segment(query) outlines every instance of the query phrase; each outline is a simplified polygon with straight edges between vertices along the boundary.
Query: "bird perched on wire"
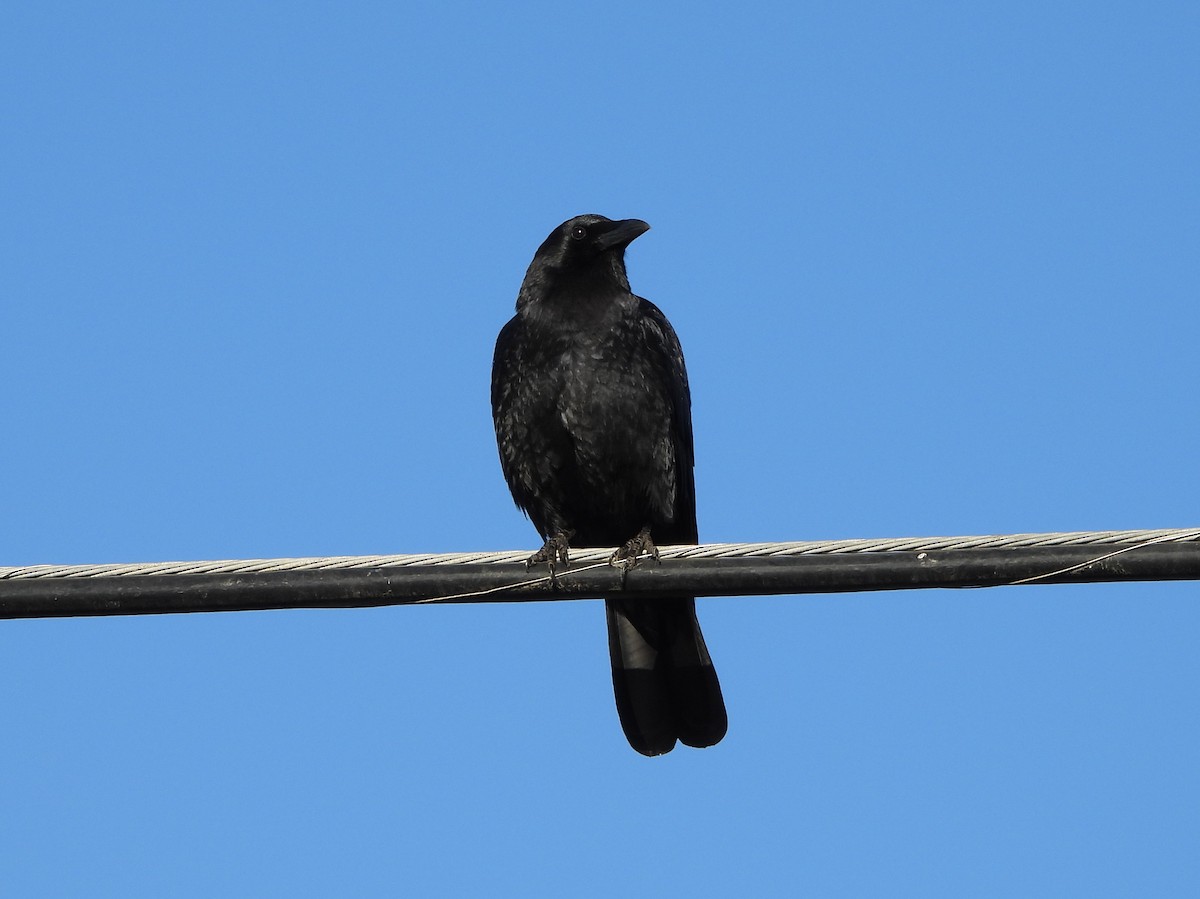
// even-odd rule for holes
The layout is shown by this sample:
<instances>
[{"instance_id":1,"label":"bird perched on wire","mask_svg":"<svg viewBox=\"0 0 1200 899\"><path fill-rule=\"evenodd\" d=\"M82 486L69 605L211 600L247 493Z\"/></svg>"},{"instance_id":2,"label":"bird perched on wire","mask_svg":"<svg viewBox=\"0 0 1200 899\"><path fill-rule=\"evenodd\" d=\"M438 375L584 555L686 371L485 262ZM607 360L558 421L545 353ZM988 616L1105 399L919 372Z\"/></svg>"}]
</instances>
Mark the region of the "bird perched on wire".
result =
<instances>
[{"instance_id":1,"label":"bird perched on wire","mask_svg":"<svg viewBox=\"0 0 1200 899\"><path fill-rule=\"evenodd\" d=\"M628 245L650 227L638 219L614 221L599 215L580 215L556 227L536 251L518 294L515 316L502 328L496 344L491 385L492 410L502 468L516 504L529 516L545 543L529 560L529 566L547 564L551 573L568 562L568 547L618 547L611 562L628 569L645 553L657 558L656 544L690 544L698 542L693 470L694 459L689 387L680 342L658 307L631 292L623 258ZM696 617L693 596L635 600L613 596L605 599L615 698L621 724L632 748L648 756L666 753L679 741L698 748L717 744L727 732L727 718L719 683Z\"/></svg>"}]
</instances>

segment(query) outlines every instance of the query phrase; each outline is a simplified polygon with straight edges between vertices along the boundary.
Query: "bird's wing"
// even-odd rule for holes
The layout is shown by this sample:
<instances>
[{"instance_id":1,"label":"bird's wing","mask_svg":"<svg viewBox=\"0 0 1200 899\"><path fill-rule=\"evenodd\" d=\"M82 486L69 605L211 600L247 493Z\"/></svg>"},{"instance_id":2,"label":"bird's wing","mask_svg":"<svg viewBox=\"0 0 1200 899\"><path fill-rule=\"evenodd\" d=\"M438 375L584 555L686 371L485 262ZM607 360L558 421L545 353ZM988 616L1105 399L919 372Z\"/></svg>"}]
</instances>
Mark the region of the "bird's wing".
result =
<instances>
[{"instance_id":1,"label":"bird's wing","mask_svg":"<svg viewBox=\"0 0 1200 899\"><path fill-rule=\"evenodd\" d=\"M527 512L530 500L518 471L519 423L514 420L515 393L521 382L519 369L521 364L519 356L521 323L518 317L514 317L500 330L495 349L491 380L491 404L502 470L516 503L522 510Z\"/></svg>"},{"instance_id":2,"label":"bird's wing","mask_svg":"<svg viewBox=\"0 0 1200 899\"><path fill-rule=\"evenodd\" d=\"M506 384L510 382L509 375L513 363L511 357L516 344L519 321L517 317L512 317L499 332L495 347L491 380L491 402L494 419L498 416L506 400L505 391Z\"/></svg>"},{"instance_id":3,"label":"bird's wing","mask_svg":"<svg viewBox=\"0 0 1200 899\"><path fill-rule=\"evenodd\" d=\"M675 477L677 488L675 526L666 533L656 533L656 537L664 543L698 543L695 503L694 470L694 455L690 392L681 344L673 328L663 313L652 302L639 297L639 308L646 344L656 362L664 381L668 386L671 405L671 432L676 465Z\"/></svg>"}]
</instances>

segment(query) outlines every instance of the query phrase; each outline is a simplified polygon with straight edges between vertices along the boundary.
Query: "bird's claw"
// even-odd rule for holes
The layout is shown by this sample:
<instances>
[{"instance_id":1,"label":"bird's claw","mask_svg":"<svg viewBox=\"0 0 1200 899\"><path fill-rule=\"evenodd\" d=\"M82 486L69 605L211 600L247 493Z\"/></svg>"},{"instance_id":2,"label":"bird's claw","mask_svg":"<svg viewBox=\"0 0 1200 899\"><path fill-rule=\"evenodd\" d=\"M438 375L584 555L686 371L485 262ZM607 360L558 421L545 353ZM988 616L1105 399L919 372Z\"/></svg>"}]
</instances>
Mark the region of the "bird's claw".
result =
<instances>
[{"instance_id":1,"label":"bird's claw","mask_svg":"<svg viewBox=\"0 0 1200 899\"><path fill-rule=\"evenodd\" d=\"M609 564L626 572L637 566L640 558L644 555L648 555L656 562L660 561L659 551L651 537L649 527L642 529L637 535L613 552L609 559Z\"/></svg>"},{"instance_id":2,"label":"bird's claw","mask_svg":"<svg viewBox=\"0 0 1200 899\"><path fill-rule=\"evenodd\" d=\"M564 569L569 566L569 540L575 531L560 531L547 539L542 547L527 560L526 565L527 571L536 565L546 564L552 585L557 586L556 576L558 563L561 563Z\"/></svg>"}]
</instances>

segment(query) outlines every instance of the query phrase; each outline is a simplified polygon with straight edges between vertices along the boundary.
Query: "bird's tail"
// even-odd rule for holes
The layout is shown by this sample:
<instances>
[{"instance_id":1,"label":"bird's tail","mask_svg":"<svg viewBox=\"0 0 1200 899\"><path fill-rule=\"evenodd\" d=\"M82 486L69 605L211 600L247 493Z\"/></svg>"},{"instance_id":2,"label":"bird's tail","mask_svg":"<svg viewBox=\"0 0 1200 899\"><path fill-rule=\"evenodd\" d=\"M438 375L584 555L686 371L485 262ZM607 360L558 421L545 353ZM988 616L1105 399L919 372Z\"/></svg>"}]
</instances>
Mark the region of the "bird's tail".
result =
<instances>
[{"instance_id":1,"label":"bird's tail","mask_svg":"<svg viewBox=\"0 0 1200 899\"><path fill-rule=\"evenodd\" d=\"M727 731L727 717L718 679L696 617L693 597L673 597L650 600L605 599L616 706L623 729L633 749L649 757L670 751L678 740L692 747L708 747L720 741Z\"/></svg>"}]
</instances>

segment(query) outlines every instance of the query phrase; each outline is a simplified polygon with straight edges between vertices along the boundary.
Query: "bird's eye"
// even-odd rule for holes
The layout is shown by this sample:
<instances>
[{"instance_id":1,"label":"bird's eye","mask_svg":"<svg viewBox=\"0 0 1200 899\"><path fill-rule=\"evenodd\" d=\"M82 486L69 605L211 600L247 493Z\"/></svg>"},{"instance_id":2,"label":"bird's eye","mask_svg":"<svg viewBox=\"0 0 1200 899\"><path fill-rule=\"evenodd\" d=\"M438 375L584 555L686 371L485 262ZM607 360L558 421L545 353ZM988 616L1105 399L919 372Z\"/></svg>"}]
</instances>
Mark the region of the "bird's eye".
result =
<instances>
[{"instance_id":1,"label":"bird's eye","mask_svg":"<svg viewBox=\"0 0 1200 899\"><path fill-rule=\"evenodd\" d=\"M571 237L576 240L581 240L587 236L587 229L581 225L576 225L571 232Z\"/></svg>"}]
</instances>

